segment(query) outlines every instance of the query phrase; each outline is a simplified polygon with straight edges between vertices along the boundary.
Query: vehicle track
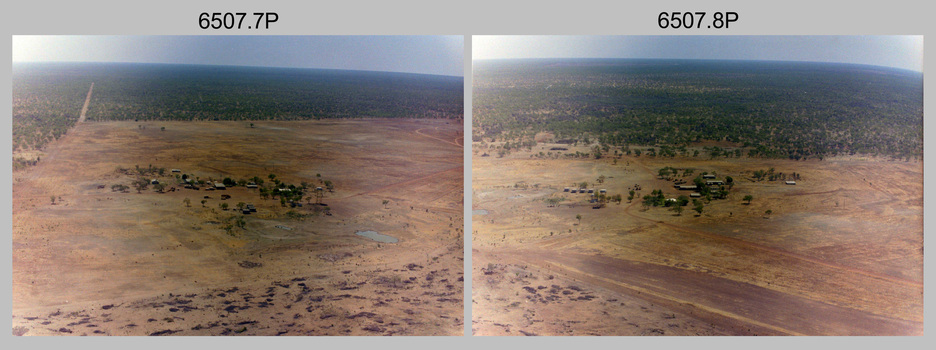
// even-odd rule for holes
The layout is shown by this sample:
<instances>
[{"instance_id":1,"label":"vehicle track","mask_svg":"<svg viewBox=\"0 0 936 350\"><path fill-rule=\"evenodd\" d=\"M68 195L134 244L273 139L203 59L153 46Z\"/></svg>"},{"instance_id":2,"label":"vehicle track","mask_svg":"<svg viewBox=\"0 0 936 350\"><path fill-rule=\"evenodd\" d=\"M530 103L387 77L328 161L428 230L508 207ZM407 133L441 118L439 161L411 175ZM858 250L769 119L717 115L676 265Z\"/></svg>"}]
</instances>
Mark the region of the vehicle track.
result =
<instances>
[{"instance_id":1,"label":"vehicle track","mask_svg":"<svg viewBox=\"0 0 936 350\"><path fill-rule=\"evenodd\" d=\"M463 146L456 141L459 139L463 139L463 137L457 137L456 136L455 141L450 141L436 137L428 135L420 131L427 129L428 128L423 128L421 129L415 130L415 133L421 136L440 141L449 144L453 145L457 147L461 147ZM434 129L439 130L439 128L437 127L433 127Z\"/></svg>"},{"instance_id":2,"label":"vehicle track","mask_svg":"<svg viewBox=\"0 0 936 350\"><path fill-rule=\"evenodd\" d=\"M713 233L688 228L640 216L630 212L630 209L637 203L635 202L626 207L624 212L629 216L642 220L655 223L677 231L688 233L731 244L768 252L777 254L782 256L839 270L858 274L900 284L918 287L924 287L922 282L886 275L839 264L816 258L756 243Z\"/></svg>"},{"instance_id":3,"label":"vehicle track","mask_svg":"<svg viewBox=\"0 0 936 350\"><path fill-rule=\"evenodd\" d=\"M829 304L750 284L712 276L705 273L672 267L600 256L532 249L498 251L499 260L505 256L522 263L549 268L551 272L559 272L602 287L653 301L666 300L669 307L706 319L727 318L758 328L755 333L802 335L872 335L879 334L898 335L917 334L922 331L922 323L872 314L864 311Z\"/></svg>"},{"instance_id":4,"label":"vehicle track","mask_svg":"<svg viewBox=\"0 0 936 350\"><path fill-rule=\"evenodd\" d=\"M79 120L78 118L78 123L80 123L84 122L86 118L86 114L89 107L90 100L92 95L94 85L93 81L90 87L85 101L81 110Z\"/></svg>"}]
</instances>

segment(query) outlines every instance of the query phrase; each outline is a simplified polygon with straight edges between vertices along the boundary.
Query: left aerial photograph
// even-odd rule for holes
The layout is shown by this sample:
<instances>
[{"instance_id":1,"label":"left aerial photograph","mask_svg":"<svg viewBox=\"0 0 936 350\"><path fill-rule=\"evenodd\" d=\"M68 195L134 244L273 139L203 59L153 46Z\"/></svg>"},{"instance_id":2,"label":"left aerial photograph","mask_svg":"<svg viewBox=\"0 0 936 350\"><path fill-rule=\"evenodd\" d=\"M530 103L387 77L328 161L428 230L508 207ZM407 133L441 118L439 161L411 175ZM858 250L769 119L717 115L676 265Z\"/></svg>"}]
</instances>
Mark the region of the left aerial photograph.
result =
<instances>
[{"instance_id":1,"label":"left aerial photograph","mask_svg":"<svg viewBox=\"0 0 936 350\"><path fill-rule=\"evenodd\" d=\"M13 36L12 100L12 335L199 335L458 336L464 334L463 263L464 38L460 36Z\"/></svg>"}]
</instances>

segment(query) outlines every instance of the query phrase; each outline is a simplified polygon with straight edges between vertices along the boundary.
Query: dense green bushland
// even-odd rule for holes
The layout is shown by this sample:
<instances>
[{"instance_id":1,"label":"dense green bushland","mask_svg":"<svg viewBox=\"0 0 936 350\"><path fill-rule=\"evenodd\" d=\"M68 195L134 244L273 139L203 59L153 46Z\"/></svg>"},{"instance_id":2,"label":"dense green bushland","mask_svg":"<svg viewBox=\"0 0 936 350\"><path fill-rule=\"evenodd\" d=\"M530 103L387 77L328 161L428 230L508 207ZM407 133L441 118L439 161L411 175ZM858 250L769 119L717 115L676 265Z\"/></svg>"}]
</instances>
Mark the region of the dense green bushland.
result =
<instances>
[{"instance_id":1,"label":"dense green bushland","mask_svg":"<svg viewBox=\"0 0 936 350\"><path fill-rule=\"evenodd\" d=\"M569 142L600 142L602 146L664 146L670 149L682 149L700 141L723 141L735 147L731 153L715 146L715 156L734 156L742 150L744 156L798 159L856 153L908 158L922 158L922 126L923 110L922 73L870 66L822 63L688 60L537 59L533 60L486 60L474 62L473 91L473 140L508 141L514 144L529 144L534 133L548 131Z\"/></svg>"}]
</instances>

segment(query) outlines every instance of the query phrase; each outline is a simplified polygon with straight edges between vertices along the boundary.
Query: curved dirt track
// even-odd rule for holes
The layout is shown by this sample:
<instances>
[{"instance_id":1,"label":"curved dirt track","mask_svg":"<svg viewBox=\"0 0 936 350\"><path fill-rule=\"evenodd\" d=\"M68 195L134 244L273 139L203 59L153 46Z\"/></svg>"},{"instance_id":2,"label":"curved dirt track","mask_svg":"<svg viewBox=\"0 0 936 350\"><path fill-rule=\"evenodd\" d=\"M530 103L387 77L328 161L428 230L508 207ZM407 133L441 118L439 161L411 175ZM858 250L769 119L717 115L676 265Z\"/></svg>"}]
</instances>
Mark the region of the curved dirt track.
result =
<instances>
[{"instance_id":1,"label":"curved dirt track","mask_svg":"<svg viewBox=\"0 0 936 350\"><path fill-rule=\"evenodd\" d=\"M421 129L415 130L415 133L421 136L425 137L456 146L457 147L463 147L461 146L463 145L458 142L459 139L463 139L463 137L456 137L454 141L450 141L440 138L423 133L424 132L421 131L426 129L425 128ZM440 129L437 127L433 127L437 130Z\"/></svg>"}]
</instances>

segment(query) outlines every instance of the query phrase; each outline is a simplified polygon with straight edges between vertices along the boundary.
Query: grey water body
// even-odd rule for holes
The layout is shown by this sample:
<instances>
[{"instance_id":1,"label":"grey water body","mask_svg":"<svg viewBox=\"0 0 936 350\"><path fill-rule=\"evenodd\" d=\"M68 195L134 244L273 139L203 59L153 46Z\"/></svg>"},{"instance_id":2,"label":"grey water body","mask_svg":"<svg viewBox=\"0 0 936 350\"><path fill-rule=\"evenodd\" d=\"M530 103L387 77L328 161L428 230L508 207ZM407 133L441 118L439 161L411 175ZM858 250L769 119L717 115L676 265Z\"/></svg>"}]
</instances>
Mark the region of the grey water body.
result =
<instances>
[{"instance_id":1,"label":"grey water body","mask_svg":"<svg viewBox=\"0 0 936 350\"><path fill-rule=\"evenodd\" d=\"M361 236L363 236L377 242L386 243L397 243L398 239L391 236L386 235L373 231L367 230L369 231L356 231L355 234Z\"/></svg>"}]
</instances>

